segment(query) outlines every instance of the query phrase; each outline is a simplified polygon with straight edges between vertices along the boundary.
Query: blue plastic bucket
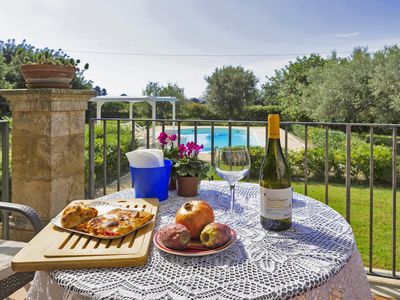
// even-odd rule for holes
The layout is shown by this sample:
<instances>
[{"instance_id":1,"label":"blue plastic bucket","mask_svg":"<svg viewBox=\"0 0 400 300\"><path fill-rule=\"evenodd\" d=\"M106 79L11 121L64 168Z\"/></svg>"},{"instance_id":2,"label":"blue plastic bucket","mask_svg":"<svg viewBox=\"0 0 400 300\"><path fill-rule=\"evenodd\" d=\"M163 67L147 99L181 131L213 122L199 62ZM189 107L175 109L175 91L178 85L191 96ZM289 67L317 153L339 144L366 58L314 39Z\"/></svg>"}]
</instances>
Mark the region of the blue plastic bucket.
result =
<instances>
[{"instance_id":1,"label":"blue plastic bucket","mask_svg":"<svg viewBox=\"0 0 400 300\"><path fill-rule=\"evenodd\" d=\"M168 199L168 190L170 177L172 166L172 162L169 160L164 160L164 167L148 168L136 168L131 166L130 168L132 180L132 185L135 191L135 198L158 198L160 202Z\"/></svg>"}]
</instances>

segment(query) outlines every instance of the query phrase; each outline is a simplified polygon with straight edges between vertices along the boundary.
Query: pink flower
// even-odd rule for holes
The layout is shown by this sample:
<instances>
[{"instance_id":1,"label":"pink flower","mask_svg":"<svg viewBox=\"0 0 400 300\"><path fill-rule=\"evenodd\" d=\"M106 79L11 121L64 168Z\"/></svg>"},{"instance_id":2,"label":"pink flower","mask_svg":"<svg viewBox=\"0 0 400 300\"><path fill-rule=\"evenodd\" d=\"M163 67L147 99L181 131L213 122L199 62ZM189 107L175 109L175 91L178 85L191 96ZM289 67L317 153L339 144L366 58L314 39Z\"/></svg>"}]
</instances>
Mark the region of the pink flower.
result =
<instances>
[{"instance_id":1,"label":"pink flower","mask_svg":"<svg viewBox=\"0 0 400 300\"><path fill-rule=\"evenodd\" d=\"M178 146L179 156L181 159L185 157L185 156L188 158L192 158L197 157L197 156L204 147L204 145L199 145L195 143L192 141L191 141L187 143L186 146L183 144L181 144Z\"/></svg>"},{"instance_id":2,"label":"pink flower","mask_svg":"<svg viewBox=\"0 0 400 300\"><path fill-rule=\"evenodd\" d=\"M178 150L181 152L186 152L187 149L184 144L180 144L178 147Z\"/></svg>"},{"instance_id":3,"label":"pink flower","mask_svg":"<svg viewBox=\"0 0 400 300\"><path fill-rule=\"evenodd\" d=\"M192 140L190 143L189 141L186 145L189 150L193 150L195 146L195 144Z\"/></svg>"},{"instance_id":4,"label":"pink flower","mask_svg":"<svg viewBox=\"0 0 400 300\"><path fill-rule=\"evenodd\" d=\"M195 144L194 149L196 155L198 155L200 152L204 147L203 143L202 145L199 145Z\"/></svg>"},{"instance_id":5,"label":"pink flower","mask_svg":"<svg viewBox=\"0 0 400 300\"><path fill-rule=\"evenodd\" d=\"M161 132L158 137L159 138L157 138L159 142L161 145L165 145L168 144L168 140L167 142L168 137L167 133L163 132Z\"/></svg>"},{"instance_id":6,"label":"pink flower","mask_svg":"<svg viewBox=\"0 0 400 300\"><path fill-rule=\"evenodd\" d=\"M187 149L185 145L184 144L180 144L178 147L179 155L180 158L182 159L186 153Z\"/></svg>"},{"instance_id":7,"label":"pink flower","mask_svg":"<svg viewBox=\"0 0 400 300\"><path fill-rule=\"evenodd\" d=\"M170 141L175 141L177 137L177 135L175 134L173 134L168 137Z\"/></svg>"}]
</instances>

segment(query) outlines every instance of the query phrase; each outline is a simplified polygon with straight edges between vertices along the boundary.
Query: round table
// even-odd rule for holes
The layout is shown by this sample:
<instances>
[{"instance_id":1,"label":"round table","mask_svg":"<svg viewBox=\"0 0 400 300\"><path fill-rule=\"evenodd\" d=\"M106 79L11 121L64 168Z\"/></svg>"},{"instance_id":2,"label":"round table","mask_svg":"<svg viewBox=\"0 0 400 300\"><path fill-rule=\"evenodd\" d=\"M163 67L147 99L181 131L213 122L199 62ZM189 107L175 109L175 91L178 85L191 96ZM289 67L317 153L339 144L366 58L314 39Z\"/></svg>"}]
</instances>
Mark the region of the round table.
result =
<instances>
[{"instance_id":1,"label":"round table","mask_svg":"<svg viewBox=\"0 0 400 300\"><path fill-rule=\"evenodd\" d=\"M190 258L166 254L152 246L147 264L141 267L101 269L64 270L36 273L28 299L60 298L69 299L95 298L100 299L287 299L291 298L304 299L371 299L370 289L360 256L356 246L351 227L339 214L326 205L311 198L295 193L293 204L293 225L290 230L282 232L270 232L262 228L259 219L259 186L251 183L238 183L236 190L237 201L235 216L229 215L229 188L227 183L222 181L202 181L200 194L197 198L206 200L215 208L216 221L230 224L238 233L238 240L230 249L214 255ZM169 199L161 203L155 229L169 223L173 223L176 211L187 199L178 196L172 191ZM134 192L130 189L105 196L98 199L132 198Z\"/></svg>"}]
</instances>

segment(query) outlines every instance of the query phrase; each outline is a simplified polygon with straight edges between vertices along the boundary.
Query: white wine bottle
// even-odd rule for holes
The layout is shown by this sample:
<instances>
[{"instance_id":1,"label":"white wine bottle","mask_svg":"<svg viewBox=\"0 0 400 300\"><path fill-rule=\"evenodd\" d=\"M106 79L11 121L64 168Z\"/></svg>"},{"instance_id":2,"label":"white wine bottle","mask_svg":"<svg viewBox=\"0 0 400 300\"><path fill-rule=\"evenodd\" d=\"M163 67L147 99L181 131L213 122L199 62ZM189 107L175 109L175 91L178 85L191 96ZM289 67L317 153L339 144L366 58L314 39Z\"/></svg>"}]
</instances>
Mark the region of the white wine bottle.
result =
<instances>
[{"instance_id":1,"label":"white wine bottle","mask_svg":"<svg viewBox=\"0 0 400 300\"><path fill-rule=\"evenodd\" d=\"M280 118L278 114L270 114L268 117L268 139L266 155L262 164L260 171L260 206L261 210L260 217L260 222L265 229L275 231L280 231L290 229L292 222L292 203L293 193L291 185L290 172L285 158L283 154L280 142Z\"/></svg>"}]
</instances>

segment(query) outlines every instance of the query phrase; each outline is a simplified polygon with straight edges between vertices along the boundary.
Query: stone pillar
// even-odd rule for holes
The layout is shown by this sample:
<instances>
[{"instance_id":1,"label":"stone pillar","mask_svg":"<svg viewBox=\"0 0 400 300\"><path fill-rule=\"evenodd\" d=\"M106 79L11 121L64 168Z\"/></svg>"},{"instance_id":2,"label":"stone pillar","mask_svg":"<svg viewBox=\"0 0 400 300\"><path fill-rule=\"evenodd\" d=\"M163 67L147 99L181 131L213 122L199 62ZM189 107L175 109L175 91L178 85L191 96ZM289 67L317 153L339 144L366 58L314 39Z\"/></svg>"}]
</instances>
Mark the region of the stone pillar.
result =
<instances>
[{"instance_id":1,"label":"stone pillar","mask_svg":"<svg viewBox=\"0 0 400 300\"><path fill-rule=\"evenodd\" d=\"M85 134L85 112L87 108L89 99L94 96L94 92L89 90L45 89L22 89L18 90L0 90L0 95L8 100L12 114L12 202L29 205L37 210L43 221L47 223L55 216L72 200L84 198L84 156ZM31 235L15 234L11 230L10 235L14 235L14 238L25 240Z\"/></svg>"}]
</instances>

